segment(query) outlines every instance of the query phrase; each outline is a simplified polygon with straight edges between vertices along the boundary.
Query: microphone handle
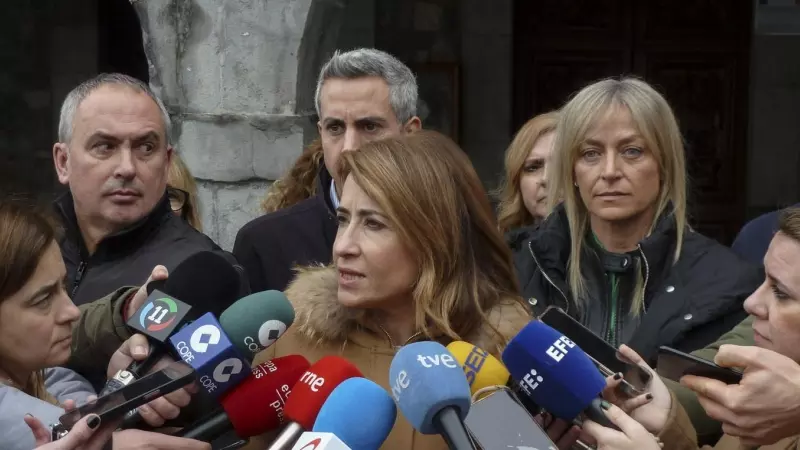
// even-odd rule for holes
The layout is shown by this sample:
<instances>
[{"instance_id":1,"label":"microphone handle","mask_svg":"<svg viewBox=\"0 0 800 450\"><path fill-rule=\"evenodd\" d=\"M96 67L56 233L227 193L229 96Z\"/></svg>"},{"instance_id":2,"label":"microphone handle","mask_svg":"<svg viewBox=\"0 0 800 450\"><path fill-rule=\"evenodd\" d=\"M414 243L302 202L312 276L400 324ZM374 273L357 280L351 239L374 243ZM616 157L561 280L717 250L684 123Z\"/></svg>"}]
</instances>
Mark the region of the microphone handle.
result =
<instances>
[{"instance_id":1,"label":"microphone handle","mask_svg":"<svg viewBox=\"0 0 800 450\"><path fill-rule=\"evenodd\" d=\"M292 448L304 431L301 425L293 421L288 423L286 427L281 432L268 448L267 450L289 450Z\"/></svg>"},{"instance_id":2,"label":"microphone handle","mask_svg":"<svg viewBox=\"0 0 800 450\"><path fill-rule=\"evenodd\" d=\"M232 426L225 412L220 412L193 426L184 428L172 436L198 440L205 442L209 442L230 431Z\"/></svg>"},{"instance_id":3,"label":"microphone handle","mask_svg":"<svg viewBox=\"0 0 800 450\"><path fill-rule=\"evenodd\" d=\"M433 418L433 422L436 427L445 440L450 450L475 450L472 440L464 424L455 408L450 406L439 411Z\"/></svg>"},{"instance_id":4,"label":"microphone handle","mask_svg":"<svg viewBox=\"0 0 800 450\"><path fill-rule=\"evenodd\" d=\"M153 340L148 338L150 345L150 352L144 360L140 361L133 361L128 367L128 371L132 373L136 379L140 378L148 373L164 354L162 344L154 342Z\"/></svg>"}]
</instances>

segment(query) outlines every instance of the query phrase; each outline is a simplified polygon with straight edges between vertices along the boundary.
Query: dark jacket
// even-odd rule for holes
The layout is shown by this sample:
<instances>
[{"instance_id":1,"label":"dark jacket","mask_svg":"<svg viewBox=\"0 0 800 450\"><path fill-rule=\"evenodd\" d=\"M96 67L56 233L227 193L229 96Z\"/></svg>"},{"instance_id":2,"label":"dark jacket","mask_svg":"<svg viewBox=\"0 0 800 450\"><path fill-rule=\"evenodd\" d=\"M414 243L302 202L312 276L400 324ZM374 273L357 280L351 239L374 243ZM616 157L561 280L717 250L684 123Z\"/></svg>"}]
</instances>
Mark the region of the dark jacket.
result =
<instances>
[{"instance_id":1,"label":"dark jacket","mask_svg":"<svg viewBox=\"0 0 800 450\"><path fill-rule=\"evenodd\" d=\"M533 306L534 314L539 315L550 305L559 306L594 332L614 345L626 343L654 365L658 347L664 345L688 352L704 347L735 326L746 317L742 302L763 282L763 274L760 268L741 260L728 248L687 228L679 260L673 264L677 232L676 224L671 214L663 214L652 233L641 241L637 249L627 254L613 254L592 243L591 236L586 241L581 262L588 298L585 309L581 311L574 304L567 280L567 265L570 255L570 233L564 206L560 205L540 226L509 233L508 239L514 254L514 260L524 297ZM644 286L645 311L637 317L628 314L636 269L640 271ZM619 298L613 309L608 280L617 277Z\"/></svg>"},{"instance_id":2,"label":"dark jacket","mask_svg":"<svg viewBox=\"0 0 800 450\"><path fill-rule=\"evenodd\" d=\"M745 224L736 237L730 248L744 259L762 266L765 255L774 235L778 229L778 224L780 215L783 210L777 210L762 215ZM794 204L794 208L800 207L800 204Z\"/></svg>"},{"instance_id":3,"label":"dark jacket","mask_svg":"<svg viewBox=\"0 0 800 450\"><path fill-rule=\"evenodd\" d=\"M170 271L192 254L202 251L217 251L236 266L236 260L231 254L222 250L207 236L191 227L187 222L173 214L166 194L148 216L124 230L103 239L90 257L78 226L71 194L67 192L56 201L56 209L62 220L65 232L60 245L67 272L67 289L74 303L78 305L94 301L111 293L123 286L136 286L144 283L156 265L163 265ZM242 270L242 294L248 293Z\"/></svg>"},{"instance_id":4,"label":"dark jacket","mask_svg":"<svg viewBox=\"0 0 800 450\"><path fill-rule=\"evenodd\" d=\"M325 265L331 262L333 245L337 228L337 223L330 195L331 177L322 163L317 181L317 191L315 195L293 206L270 213L255 219L244 226L237 235L233 253L246 272L253 290L260 291L272 289L283 291L294 277L294 267L321 264Z\"/></svg>"}]
</instances>

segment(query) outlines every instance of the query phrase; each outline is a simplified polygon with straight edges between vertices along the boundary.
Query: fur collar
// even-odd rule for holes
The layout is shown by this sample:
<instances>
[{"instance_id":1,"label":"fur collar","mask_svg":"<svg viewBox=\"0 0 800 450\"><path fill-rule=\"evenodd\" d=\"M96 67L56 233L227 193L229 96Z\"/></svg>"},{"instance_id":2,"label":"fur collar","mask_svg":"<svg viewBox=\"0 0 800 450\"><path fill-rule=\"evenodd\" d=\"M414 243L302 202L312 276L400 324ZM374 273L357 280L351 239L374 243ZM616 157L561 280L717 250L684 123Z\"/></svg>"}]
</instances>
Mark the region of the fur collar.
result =
<instances>
[{"instance_id":1,"label":"fur collar","mask_svg":"<svg viewBox=\"0 0 800 450\"><path fill-rule=\"evenodd\" d=\"M364 331L365 310L344 307L337 302L338 276L334 266L311 266L297 269L297 276L288 287L285 293L295 309L296 316L294 326L301 337L313 344L318 345L343 343L355 332ZM490 323L502 334L503 340L486 325L462 339L492 353L498 353L505 345L508 339L514 336L531 319L530 312L521 304L510 300L489 310L488 316Z\"/></svg>"}]
</instances>

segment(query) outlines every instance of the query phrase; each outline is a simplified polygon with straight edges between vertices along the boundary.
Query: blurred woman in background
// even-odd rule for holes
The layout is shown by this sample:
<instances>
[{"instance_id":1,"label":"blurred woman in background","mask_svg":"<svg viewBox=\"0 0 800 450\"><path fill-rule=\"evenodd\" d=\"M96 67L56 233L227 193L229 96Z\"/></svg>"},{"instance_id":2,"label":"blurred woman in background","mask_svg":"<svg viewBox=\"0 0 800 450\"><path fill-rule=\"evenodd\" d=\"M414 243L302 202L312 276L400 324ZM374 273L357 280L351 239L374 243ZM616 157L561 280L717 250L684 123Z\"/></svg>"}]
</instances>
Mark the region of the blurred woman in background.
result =
<instances>
[{"instance_id":1,"label":"blurred woman in background","mask_svg":"<svg viewBox=\"0 0 800 450\"><path fill-rule=\"evenodd\" d=\"M533 117L517 133L506 151L505 158L505 175L499 191L498 223L502 232L506 232L526 226L538 224L547 214L547 202L548 192L545 174L552 150L558 116L558 112L550 112Z\"/></svg>"},{"instance_id":2,"label":"blurred woman in background","mask_svg":"<svg viewBox=\"0 0 800 450\"><path fill-rule=\"evenodd\" d=\"M168 183L167 192L172 210L177 215L185 220L195 229L202 232L202 222L200 218L199 204L195 179L186 165L179 156L177 152L173 152L168 174Z\"/></svg>"},{"instance_id":3,"label":"blurred woman in background","mask_svg":"<svg viewBox=\"0 0 800 450\"><path fill-rule=\"evenodd\" d=\"M262 211L266 214L291 206L313 196L317 189L317 177L323 157L323 151L320 139L315 139L305 149L289 171L283 176L272 184L261 204Z\"/></svg>"},{"instance_id":4,"label":"blurred woman in background","mask_svg":"<svg viewBox=\"0 0 800 450\"><path fill-rule=\"evenodd\" d=\"M659 346L665 345L688 352L705 346L740 322L746 316L741 303L761 283L761 270L744 262L724 246L693 231L687 224L686 171L682 139L676 119L665 99L646 82L630 78L601 80L584 88L560 110L549 180L551 213L525 241L514 243L515 261L524 296L538 315L551 305L558 306L615 347L626 342L651 362Z\"/></svg>"},{"instance_id":5,"label":"blurred woman in background","mask_svg":"<svg viewBox=\"0 0 800 450\"><path fill-rule=\"evenodd\" d=\"M436 132L425 131L366 144L358 150L341 154L342 195L337 214L339 226L333 249L333 266L303 268L285 292L297 311L294 325L271 347L257 356L254 364L282 355L301 354L313 362L326 355L340 355L354 363L365 376L389 390L388 369L397 349L409 343L432 339L446 345L455 340L465 340L498 356L506 344L531 318L519 296L509 251L497 227L489 199L466 154L448 138ZM432 450L448 448L441 436L417 434L405 418L399 417L382 448L396 450L419 449ZM266 441L252 440L250 449L264 448Z\"/></svg>"}]
</instances>

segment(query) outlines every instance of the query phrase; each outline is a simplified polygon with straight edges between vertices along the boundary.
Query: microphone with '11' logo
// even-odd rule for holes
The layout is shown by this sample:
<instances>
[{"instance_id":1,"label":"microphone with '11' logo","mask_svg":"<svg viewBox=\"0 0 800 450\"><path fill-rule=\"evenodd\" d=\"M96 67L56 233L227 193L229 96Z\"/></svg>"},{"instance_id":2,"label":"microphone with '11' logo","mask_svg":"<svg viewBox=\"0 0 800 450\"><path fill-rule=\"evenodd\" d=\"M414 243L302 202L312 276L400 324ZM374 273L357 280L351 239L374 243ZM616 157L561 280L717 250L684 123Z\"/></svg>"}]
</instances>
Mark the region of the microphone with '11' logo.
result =
<instances>
[{"instance_id":1,"label":"microphone with '11' logo","mask_svg":"<svg viewBox=\"0 0 800 450\"><path fill-rule=\"evenodd\" d=\"M441 434L450 449L474 449L472 442L463 422L469 411L471 403L470 388L462 368L451 353L441 344L434 342L417 342L403 346L397 353L390 364L390 378L391 390L398 407L406 418L417 431L424 434Z\"/></svg>"},{"instance_id":2,"label":"microphone with '11' logo","mask_svg":"<svg viewBox=\"0 0 800 450\"><path fill-rule=\"evenodd\" d=\"M304 431L312 430L319 413L332 391L345 380L356 377L362 377L362 373L352 364L344 358L336 356L325 356L310 367L292 388L292 394L286 403L285 410L285 415L290 421L270 446L268 450L290 450Z\"/></svg>"},{"instance_id":3,"label":"microphone with '11' logo","mask_svg":"<svg viewBox=\"0 0 800 450\"><path fill-rule=\"evenodd\" d=\"M217 398L223 394L232 387L249 376L251 372L249 361L244 359L225 333L217 320L211 313L207 313L179 331L170 338L171 344L183 360L197 371L199 385L213 398Z\"/></svg>"},{"instance_id":4,"label":"microphone with '11' logo","mask_svg":"<svg viewBox=\"0 0 800 450\"><path fill-rule=\"evenodd\" d=\"M592 360L576 345L561 333L537 320L529 323L509 342L502 355L503 362L524 393L530 397L534 402L556 417L572 423L582 412L592 420L605 426L617 429L605 415L600 406L601 400L600 395L606 385L606 380Z\"/></svg>"},{"instance_id":5,"label":"microphone with '11' logo","mask_svg":"<svg viewBox=\"0 0 800 450\"><path fill-rule=\"evenodd\" d=\"M225 258L216 253L203 251L194 254L183 261L170 273L169 279L160 283L152 282L147 285L149 296L136 312L127 318L126 326L134 332L146 335L152 349L143 361L135 361L108 380L99 395L104 396L119 389L146 374L169 350L168 338L186 324L209 312L219 314L225 306L234 302L238 296L239 277L237 272ZM153 289L154 285L159 285L161 289Z\"/></svg>"}]
</instances>

